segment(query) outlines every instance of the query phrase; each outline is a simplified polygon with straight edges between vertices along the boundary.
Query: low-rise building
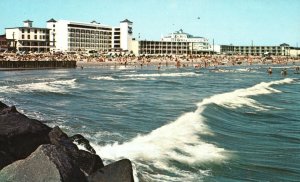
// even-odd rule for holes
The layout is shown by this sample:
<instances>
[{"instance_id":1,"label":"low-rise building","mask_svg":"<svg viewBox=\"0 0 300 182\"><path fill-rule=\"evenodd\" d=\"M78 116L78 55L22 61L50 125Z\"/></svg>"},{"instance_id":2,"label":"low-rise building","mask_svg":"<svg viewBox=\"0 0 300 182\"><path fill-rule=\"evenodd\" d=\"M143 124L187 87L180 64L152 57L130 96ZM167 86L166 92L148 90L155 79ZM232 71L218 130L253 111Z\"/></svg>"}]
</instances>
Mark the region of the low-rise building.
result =
<instances>
[{"instance_id":1,"label":"low-rise building","mask_svg":"<svg viewBox=\"0 0 300 182\"><path fill-rule=\"evenodd\" d=\"M213 53L214 49L214 47L209 44L208 39L201 37L194 36L190 34L186 33L181 29L180 30L170 34L162 38L161 41L152 41L144 40L136 41L139 43L135 44L137 47L134 52L140 55L176 55L199 54L206 54Z\"/></svg>"},{"instance_id":2,"label":"low-rise building","mask_svg":"<svg viewBox=\"0 0 300 182\"><path fill-rule=\"evenodd\" d=\"M287 44L282 44L278 46L243 46L225 45L221 45L221 53L224 54L228 54L247 55L253 55L257 56L270 55L281 56L285 56L289 55L290 46Z\"/></svg>"},{"instance_id":3,"label":"low-rise building","mask_svg":"<svg viewBox=\"0 0 300 182\"><path fill-rule=\"evenodd\" d=\"M50 51L49 31L51 31L47 28L35 27L32 26L33 22L34 21L26 20L23 27L19 27L7 28L5 30L6 37L9 47L14 50L23 51L43 52Z\"/></svg>"},{"instance_id":4,"label":"low-rise building","mask_svg":"<svg viewBox=\"0 0 300 182\"><path fill-rule=\"evenodd\" d=\"M4 34L5 35L0 35L0 51L4 51L8 50L9 46L8 48L8 44L6 39L6 35Z\"/></svg>"}]
</instances>

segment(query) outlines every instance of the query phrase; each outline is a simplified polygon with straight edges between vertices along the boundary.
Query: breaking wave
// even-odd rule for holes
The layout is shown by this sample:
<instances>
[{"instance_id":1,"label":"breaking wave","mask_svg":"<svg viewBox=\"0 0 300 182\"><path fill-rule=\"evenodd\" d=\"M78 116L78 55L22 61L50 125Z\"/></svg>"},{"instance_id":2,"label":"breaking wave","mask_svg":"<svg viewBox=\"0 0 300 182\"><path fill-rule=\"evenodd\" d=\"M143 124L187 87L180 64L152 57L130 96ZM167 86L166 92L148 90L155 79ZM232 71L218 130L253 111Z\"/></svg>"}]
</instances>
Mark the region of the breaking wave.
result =
<instances>
[{"instance_id":1,"label":"breaking wave","mask_svg":"<svg viewBox=\"0 0 300 182\"><path fill-rule=\"evenodd\" d=\"M51 81L32 83L20 84L16 85L4 86L0 86L0 92L4 93L9 92L19 93L20 92L32 92L37 91L48 92L63 93L65 92L65 88L75 88L76 80L77 79L72 79L68 80L61 80Z\"/></svg>"},{"instance_id":2,"label":"breaking wave","mask_svg":"<svg viewBox=\"0 0 300 182\"><path fill-rule=\"evenodd\" d=\"M146 74L140 74L126 75L123 76L127 77L178 77L193 76L198 76L200 75L193 72L186 72L184 73L162 73Z\"/></svg>"},{"instance_id":3,"label":"breaking wave","mask_svg":"<svg viewBox=\"0 0 300 182\"><path fill-rule=\"evenodd\" d=\"M292 83L293 79L287 78L279 81L263 82L248 88L240 89L226 93L218 94L208 98L203 99L199 104L198 102L196 111L185 113L174 121L154 130L148 134L138 136L129 141L122 144L116 143L103 146L92 144L100 156L107 160L117 160L123 158L128 158L132 160L137 169L152 168L167 171L172 171L176 174L173 177L160 175L155 173L149 173L143 170L140 173L151 180L157 181L164 179L168 181L178 181L178 179L183 179L187 180L191 174L188 174L183 171L172 166L171 162L177 162L191 166L198 165L204 163L218 163L227 159L230 155L226 150L215 145L202 140L200 135L213 135L213 134L205 123L205 119L202 114L206 107L210 104L215 104L226 107L233 108L244 107L246 106L258 109L266 109L249 96L277 93L281 92L280 91L270 87L276 85ZM198 171L203 175L209 175L210 171L208 170ZM138 179L136 175L134 179Z\"/></svg>"}]
</instances>

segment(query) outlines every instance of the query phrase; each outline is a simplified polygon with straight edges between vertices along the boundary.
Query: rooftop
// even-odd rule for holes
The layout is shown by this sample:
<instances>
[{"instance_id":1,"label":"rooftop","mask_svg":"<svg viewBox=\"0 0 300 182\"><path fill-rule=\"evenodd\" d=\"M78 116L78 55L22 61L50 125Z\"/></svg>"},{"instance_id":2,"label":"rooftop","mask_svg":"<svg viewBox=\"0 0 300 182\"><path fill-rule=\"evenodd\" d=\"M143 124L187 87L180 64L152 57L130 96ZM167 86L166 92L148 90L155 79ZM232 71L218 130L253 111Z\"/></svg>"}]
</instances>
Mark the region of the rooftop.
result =
<instances>
[{"instance_id":1,"label":"rooftop","mask_svg":"<svg viewBox=\"0 0 300 182\"><path fill-rule=\"evenodd\" d=\"M131 20L126 19L120 22L121 23L134 23L130 21Z\"/></svg>"},{"instance_id":2,"label":"rooftop","mask_svg":"<svg viewBox=\"0 0 300 182\"><path fill-rule=\"evenodd\" d=\"M55 19L51 18L51 19L47 21L47 22L51 23L49 22L55 22L53 23L57 22Z\"/></svg>"},{"instance_id":3,"label":"rooftop","mask_svg":"<svg viewBox=\"0 0 300 182\"><path fill-rule=\"evenodd\" d=\"M34 22L28 19L22 22L27 23L32 22Z\"/></svg>"}]
</instances>

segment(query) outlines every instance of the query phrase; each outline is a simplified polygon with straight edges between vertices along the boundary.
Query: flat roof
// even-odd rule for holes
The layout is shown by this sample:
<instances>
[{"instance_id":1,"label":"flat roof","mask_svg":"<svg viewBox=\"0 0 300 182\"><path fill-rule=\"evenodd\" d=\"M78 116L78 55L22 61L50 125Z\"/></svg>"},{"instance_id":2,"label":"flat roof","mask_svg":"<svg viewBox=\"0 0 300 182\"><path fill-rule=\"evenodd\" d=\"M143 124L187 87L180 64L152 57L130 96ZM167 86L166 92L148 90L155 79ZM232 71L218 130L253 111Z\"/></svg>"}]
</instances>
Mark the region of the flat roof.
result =
<instances>
[{"instance_id":1,"label":"flat roof","mask_svg":"<svg viewBox=\"0 0 300 182\"><path fill-rule=\"evenodd\" d=\"M7 29L41 29L50 30L52 29L46 28L32 27L14 27L10 28L4 28Z\"/></svg>"}]
</instances>

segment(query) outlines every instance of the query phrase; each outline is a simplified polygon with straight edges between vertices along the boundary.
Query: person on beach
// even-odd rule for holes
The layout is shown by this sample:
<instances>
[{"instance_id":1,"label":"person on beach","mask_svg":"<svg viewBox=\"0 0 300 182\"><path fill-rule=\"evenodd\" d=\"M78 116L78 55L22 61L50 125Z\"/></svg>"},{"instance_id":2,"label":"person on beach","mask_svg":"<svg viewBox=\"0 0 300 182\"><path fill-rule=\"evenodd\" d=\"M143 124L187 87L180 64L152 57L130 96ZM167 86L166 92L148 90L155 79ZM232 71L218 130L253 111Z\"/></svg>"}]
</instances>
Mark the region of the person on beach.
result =
<instances>
[{"instance_id":1,"label":"person on beach","mask_svg":"<svg viewBox=\"0 0 300 182\"><path fill-rule=\"evenodd\" d=\"M161 67L161 63L159 63L157 68L158 68L159 71Z\"/></svg>"},{"instance_id":2,"label":"person on beach","mask_svg":"<svg viewBox=\"0 0 300 182\"><path fill-rule=\"evenodd\" d=\"M300 72L300 67L298 65L295 69L295 72L293 73L298 74L300 73L299 70Z\"/></svg>"},{"instance_id":3,"label":"person on beach","mask_svg":"<svg viewBox=\"0 0 300 182\"><path fill-rule=\"evenodd\" d=\"M287 74L287 69L286 68L282 69L281 74L281 75L286 76Z\"/></svg>"},{"instance_id":4,"label":"person on beach","mask_svg":"<svg viewBox=\"0 0 300 182\"><path fill-rule=\"evenodd\" d=\"M270 67L269 66L268 71L269 75L273 74L272 73L272 68Z\"/></svg>"}]
</instances>

